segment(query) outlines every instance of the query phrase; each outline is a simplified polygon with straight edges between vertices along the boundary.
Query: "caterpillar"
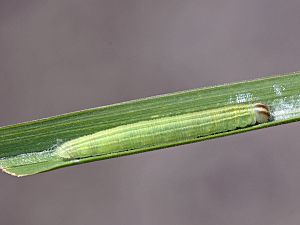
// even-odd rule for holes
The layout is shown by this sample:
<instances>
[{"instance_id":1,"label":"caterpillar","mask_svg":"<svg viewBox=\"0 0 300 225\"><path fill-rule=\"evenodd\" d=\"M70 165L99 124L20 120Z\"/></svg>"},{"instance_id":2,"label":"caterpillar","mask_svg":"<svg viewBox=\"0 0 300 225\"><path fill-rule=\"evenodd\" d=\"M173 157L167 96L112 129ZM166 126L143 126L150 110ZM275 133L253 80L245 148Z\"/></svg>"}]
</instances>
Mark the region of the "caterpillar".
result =
<instances>
[{"instance_id":1,"label":"caterpillar","mask_svg":"<svg viewBox=\"0 0 300 225\"><path fill-rule=\"evenodd\" d=\"M143 121L119 126L101 131L65 142L57 148L56 153L59 157L66 159L77 159L109 154L126 151L136 151L140 149L160 147L161 145L167 146L186 141L203 137L214 134L221 133L233 130L267 122L270 120L270 111L267 105L259 103L253 104L239 104L201 111Z\"/></svg>"}]
</instances>

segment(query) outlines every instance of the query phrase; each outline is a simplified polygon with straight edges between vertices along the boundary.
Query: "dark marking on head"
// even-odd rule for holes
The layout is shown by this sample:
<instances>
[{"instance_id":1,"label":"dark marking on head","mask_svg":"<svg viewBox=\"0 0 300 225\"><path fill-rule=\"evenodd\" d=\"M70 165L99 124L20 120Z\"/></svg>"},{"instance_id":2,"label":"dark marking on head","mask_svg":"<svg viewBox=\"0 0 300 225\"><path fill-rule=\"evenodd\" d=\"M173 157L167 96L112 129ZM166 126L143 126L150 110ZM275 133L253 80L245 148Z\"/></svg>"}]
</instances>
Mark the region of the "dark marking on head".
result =
<instances>
[{"instance_id":1,"label":"dark marking on head","mask_svg":"<svg viewBox=\"0 0 300 225\"><path fill-rule=\"evenodd\" d=\"M257 103L254 105L256 118L256 123L259 124L269 122L271 118L270 109L268 106L262 103Z\"/></svg>"}]
</instances>

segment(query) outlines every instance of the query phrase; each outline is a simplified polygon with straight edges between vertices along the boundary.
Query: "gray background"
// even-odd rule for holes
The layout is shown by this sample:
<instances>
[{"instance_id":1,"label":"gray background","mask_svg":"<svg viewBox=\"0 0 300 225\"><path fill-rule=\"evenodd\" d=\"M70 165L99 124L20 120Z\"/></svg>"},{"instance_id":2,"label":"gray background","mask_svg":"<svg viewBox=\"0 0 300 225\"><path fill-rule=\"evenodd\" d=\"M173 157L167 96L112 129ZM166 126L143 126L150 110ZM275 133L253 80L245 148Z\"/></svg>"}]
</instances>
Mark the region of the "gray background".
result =
<instances>
[{"instance_id":1,"label":"gray background","mask_svg":"<svg viewBox=\"0 0 300 225\"><path fill-rule=\"evenodd\" d=\"M300 69L300 23L300 0L207 0L203 1L139 0L116 0L82 1L76 0L26 1L0 0L0 126L108 104L181 90L255 78L270 74L296 71ZM164 150L77 166L19 179L0 173L0 214L1 224L64 224L145 225L162 224L166 225L197 224L211 225L260 224L283 225L300 223L300 152L298 148L300 123L290 124L204 142L171 148Z\"/></svg>"}]
</instances>

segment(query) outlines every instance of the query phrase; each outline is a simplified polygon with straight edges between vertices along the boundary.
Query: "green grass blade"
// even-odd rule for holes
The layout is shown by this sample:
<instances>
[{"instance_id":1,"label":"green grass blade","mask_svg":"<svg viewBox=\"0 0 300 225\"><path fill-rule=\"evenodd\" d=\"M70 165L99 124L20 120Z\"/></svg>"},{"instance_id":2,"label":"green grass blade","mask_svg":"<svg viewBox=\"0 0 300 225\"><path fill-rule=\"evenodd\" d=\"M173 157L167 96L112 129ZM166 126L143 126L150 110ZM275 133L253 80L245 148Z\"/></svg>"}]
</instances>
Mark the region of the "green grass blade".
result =
<instances>
[{"instance_id":1,"label":"green grass blade","mask_svg":"<svg viewBox=\"0 0 300 225\"><path fill-rule=\"evenodd\" d=\"M183 144L259 129L300 120L300 72L278 76L266 77L262 79L218 86L185 91L158 96L76 112L53 117L0 128L0 168L6 172L18 176L30 175L72 165L137 153ZM179 115L242 103L257 103L259 102L267 104L271 109L272 121L266 123L230 131L207 136L200 138L187 140L170 144L162 143L152 148L139 149L129 152L116 152L108 154L80 159L65 159L58 157L55 153L56 148L67 141L104 130L123 125L160 118Z\"/></svg>"}]
</instances>

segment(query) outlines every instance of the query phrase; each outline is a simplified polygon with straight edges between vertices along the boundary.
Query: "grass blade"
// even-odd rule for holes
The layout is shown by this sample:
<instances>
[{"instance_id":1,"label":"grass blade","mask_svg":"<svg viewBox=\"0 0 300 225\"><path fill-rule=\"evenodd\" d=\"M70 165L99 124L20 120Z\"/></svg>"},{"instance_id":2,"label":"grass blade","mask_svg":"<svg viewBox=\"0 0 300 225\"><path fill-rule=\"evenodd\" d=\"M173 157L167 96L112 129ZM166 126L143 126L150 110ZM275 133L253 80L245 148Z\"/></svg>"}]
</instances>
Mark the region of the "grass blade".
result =
<instances>
[{"instance_id":1,"label":"grass blade","mask_svg":"<svg viewBox=\"0 0 300 225\"><path fill-rule=\"evenodd\" d=\"M276 76L266 77L261 79L211 87L191 90L136 100L118 104L80 111L39 120L4 127L0 128L0 168L4 171L13 175L20 176L30 175L77 164L137 153L183 144L259 129L300 120L300 72ZM59 146L71 140L87 135L112 128L149 120L175 116L233 105L263 102L270 107L272 118L270 122L210 135L199 138L191 138L171 144L162 142L154 146L146 148L139 148L133 151L113 152L106 154L84 158L76 159L68 159L62 158L55 154Z\"/></svg>"}]
</instances>

